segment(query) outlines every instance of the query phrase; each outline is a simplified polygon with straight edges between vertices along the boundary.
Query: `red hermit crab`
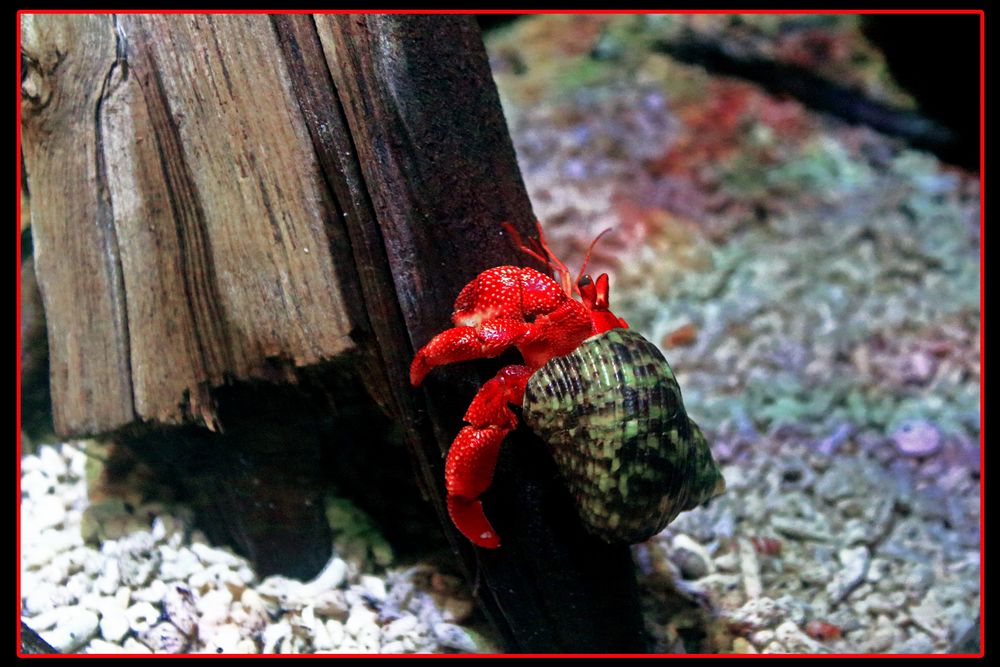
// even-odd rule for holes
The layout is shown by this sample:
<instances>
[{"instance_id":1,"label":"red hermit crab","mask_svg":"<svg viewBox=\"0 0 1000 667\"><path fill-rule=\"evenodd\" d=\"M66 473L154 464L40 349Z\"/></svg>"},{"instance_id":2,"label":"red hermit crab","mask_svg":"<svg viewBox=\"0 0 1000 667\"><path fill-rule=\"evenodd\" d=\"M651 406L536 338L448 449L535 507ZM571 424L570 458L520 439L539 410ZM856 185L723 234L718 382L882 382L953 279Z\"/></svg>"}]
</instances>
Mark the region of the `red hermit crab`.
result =
<instances>
[{"instance_id":1,"label":"red hermit crab","mask_svg":"<svg viewBox=\"0 0 1000 667\"><path fill-rule=\"evenodd\" d=\"M658 532L681 511L692 508L720 492L725 485L700 429L685 413L676 381L661 352L610 311L608 274L593 280L581 270L574 285L567 268L550 250L538 226L539 240L533 248L524 243L511 225L503 225L523 251L544 262L560 275L560 283L531 267L501 266L484 271L459 292L452 317L455 326L437 335L416 354L410 369L411 384L418 386L430 370L439 365L498 356L512 346L520 351L525 363L506 366L482 386L463 417L467 424L452 441L445 468L448 512L456 526L472 542L485 548L497 548L501 541L484 513L480 497L491 484L501 443L518 422L510 404L522 406L524 419L549 445L586 528L607 541L639 542Z\"/></svg>"}]
</instances>

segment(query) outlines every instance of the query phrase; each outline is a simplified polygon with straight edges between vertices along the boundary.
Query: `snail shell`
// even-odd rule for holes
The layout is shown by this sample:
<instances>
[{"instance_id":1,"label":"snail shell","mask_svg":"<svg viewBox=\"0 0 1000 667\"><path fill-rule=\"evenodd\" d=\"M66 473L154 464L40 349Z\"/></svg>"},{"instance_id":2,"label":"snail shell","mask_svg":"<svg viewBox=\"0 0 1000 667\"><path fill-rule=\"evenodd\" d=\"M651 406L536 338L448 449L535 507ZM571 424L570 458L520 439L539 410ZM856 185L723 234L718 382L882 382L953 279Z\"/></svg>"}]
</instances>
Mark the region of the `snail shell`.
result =
<instances>
[{"instance_id":1,"label":"snail shell","mask_svg":"<svg viewBox=\"0 0 1000 667\"><path fill-rule=\"evenodd\" d=\"M581 518L590 531L608 542L640 542L659 532L682 511L691 509L724 491L724 480L699 427L686 415L675 376L659 349L632 329L614 329L589 338L570 354L552 359L530 377L522 405L524 421L546 441L576 503Z\"/></svg>"}]
</instances>

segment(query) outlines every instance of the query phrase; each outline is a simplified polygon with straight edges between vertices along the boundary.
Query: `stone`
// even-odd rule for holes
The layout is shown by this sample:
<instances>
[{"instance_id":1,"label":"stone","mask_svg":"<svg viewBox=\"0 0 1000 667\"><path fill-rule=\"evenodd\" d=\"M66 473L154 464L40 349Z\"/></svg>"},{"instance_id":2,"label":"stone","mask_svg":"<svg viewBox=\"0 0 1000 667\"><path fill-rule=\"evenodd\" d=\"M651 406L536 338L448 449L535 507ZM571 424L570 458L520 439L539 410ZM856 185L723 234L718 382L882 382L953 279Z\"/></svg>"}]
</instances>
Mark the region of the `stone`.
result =
<instances>
[{"instance_id":1,"label":"stone","mask_svg":"<svg viewBox=\"0 0 1000 667\"><path fill-rule=\"evenodd\" d=\"M308 595L314 595L329 590L339 588L346 580L348 572L348 566L345 561L337 557L333 557L319 574L312 580L306 583L305 586ZM384 598L384 586L382 597Z\"/></svg>"},{"instance_id":2,"label":"stone","mask_svg":"<svg viewBox=\"0 0 1000 667\"><path fill-rule=\"evenodd\" d=\"M729 622L748 629L752 631L772 628L784 618L785 613L772 598L761 596L749 600L741 607L731 612L728 618Z\"/></svg>"},{"instance_id":3,"label":"stone","mask_svg":"<svg viewBox=\"0 0 1000 667\"><path fill-rule=\"evenodd\" d=\"M118 644L100 639L93 639L88 643L83 652L86 654L122 654L126 653L126 649L122 646Z\"/></svg>"},{"instance_id":4,"label":"stone","mask_svg":"<svg viewBox=\"0 0 1000 667\"><path fill-rule=\"evenodd\" d=\"M171 623L165 621L157 624L138 635L138 639L155 653L174 654L183 653L187 647L188 639L178 628Z\"/></svg>"},{"instance_id":5,"label":"stone","mask_svg":"<svg viewBox=\"0 0 1000 667\"><path fill-rule=\"evenodd\" d=\"M473 653L477 651L477 646L471 636L461 627L450 623L441 622L433 625L432 629L434 637L443 647L469 653Z\"/></svg>"},{"instance_id":6,"label":"stone","mask_svg":"<svg viewBox=\"0 0 1000 667\"><path fill-rule=\"evenodd\" d=\"M331 619L325 622L327 634L329 635L331 644L335 647L340 647L345 641L347 635L344 626L340 621Z\"/></svg>"},{"instance_id":7,"label":"stone","mask_svg":"<svg viewBox=\"0 0 1000 667\"><path fill-rule=\"evenodd\" d=\"M363 575L360 579L361 586L364 588L366 594L373 600L377 602L381 602L385 600L386 596L386 586L384 581L378 577L370 575Z\"/></svg>"},{"instance_id":8,"label":"stone","mask_svg":"<svg viewBox=\"0 0 1000 667\"><path fill-rule=\"evenodd\" d=\"M97 635L99 624L99 619L97 614L76 604L57 609L57 620L54 627L44 630L36 629L40 636L54 648L63 653L71 653L82 647Z\"/></svg>"},{"instance_id":9,"label":"stone","mask_svg":"<svg viewBox=\"0 0 1000 667\"><path fill-rule=\"evenodd\" d=\"M379 627L375 625L369 625L362 628L356 635L356 641L360 649L366 652L378 652L381 646L381 633Z\"/></svg>"},{"instance_id":10,"label":"stone","mask_svg":"<svg viewBox=\"0 0 1000 667\"><path fill-rule=\"evenodd\" d=\"M744 589L747 598L751 599L759 597L763 593L763 588L760 577L760 567L756 552L750 540L741 538L738 542L738 550L740 561L740 572L742 576Z\"/></svg>"},{"instance_id":11,"label":"stone","mask_svg":"<svg viewBox=\"0 0 1000 667\"><path fill-rule=\"evenodd\" d=\"M66 517L66 510L62 498L52 495L45 495L35 500L32 500L33 506L31 515L33 519L32 529L40 531L46 528L54 527L62 525Z\"/></svg>"},{"instance_id":12,"label":"stone","mask_svg":"<svg viewBox=\"0 0 1000 667\"><path fill-rule=\"evenodd\" d=\"M829 652L827 648L807 635L792 621L787 621L779 625L775 630L775 635L776 641L780 642L787 652L796 653L807 653L812 654Z\"/></svg>"},{"instance_id":13,"label":"stone","mask_svg":"<svg viewBox=\"0 0 1000 667\"><path fill-rule=\"evenodd\" d=\"M464 598L452 597L446 599L443 605L442 612L442 620L454 623L462 623L468 619L472 614L475 608L474 601L470 598Z\"/></svg>"},{"instance_id":14,"label":"stone","mask_svg":"<svg viewBox=\"0 0 1000 667\"><path fill-rule=\"evenodd\" d=\"M151 628L159 621L160 611L149 602L138 602L127 609L125 613L128 619L130 628L138 635L140 635Z\"/></svg>"},{"instance_id":15,"label":"stone","mask_svg":"<svg viewBox=\"0 0 1000 667\"><path fill-rule=\"evenodd\" d=\"M280 653L279 649L282 643L291 635L292 629L290 623L284 619L280 621L267 626L264 630L262 634L263 647L262 652L266 654Z\"/></svg>"},{"instance_id":16,"label":"stone","mask_svg":"<svg viewBox=\"0 0 1000 667\"><path fill-rule=\"evenodd\" d=\"M777 531L789 537L798 539L820 541L831 541L833 537L826 522L821 520L810 520L776 515L771 518L771 526Z\"/></svg>"},{"instance_id":17,"label":"stone","mask_svg":"<svg viewBox=\"0 0 1000 667\"><path fill-rule=\"evenodd\" d=\"M40 469L44 471L48 476L54 479L66 476L68 472L67 463L63 456L53 447L49 445L42 445L37 454L40 464Z\"/></svg>"},{"instance_id":18,"label":"stone","mask_svg":"<svg viewBox=\"0 0 1000 667\"><path fill-rule=\"evenodd\" d=\"M679 569L683 578L690 580L699 579L714 572L714 565L711 556L703 546L686 535L679 533L673 538L670 554L670 559Z\"/></svg>"},{"instance_id":19,"label":"stone","mask_svg":"<svg viewBox=\"0 0 1000 667\"><path fill-rule=\"evenodd\" d=\"M355 605L351 608L349 617L345 625L345 630L352 636L357 637L359 632L366 626L371 626L376 624L377 614L361 603Z\"/></svg>"},{"instance_id":20,"label":"stone","mask_svg":"<svg viewBox=\"0 0 1000 667\"><path fill-rule=\"evenodd\" d=\"M204 652L215 654L234 654L246 652L247 646L242 642L243 638L240 628L233 624L224 624L217 627L210 637L205 640L205 645ZM256 648L254 645L250 652L255 652Z\"/></svg>"},{"instance_id":21,"label":"stone","mask_svg":"<svg viewBox=\"0 0 1000 667\"><path fill-rule=\"evenodd\" d=\"M110 642L119 643L130 630L130 624L129 619L122 609L107 608L102 612L99 625L101 636L106 640Z\"/></svg>"},{"instance_id":22,"label":"stone","mask_svg":"<svg viewBox=\"0 0 1000 667\"><path fill-rule=\"evenodd\" d=\"M163 596L162 605L164 617L182 632L185 636L190 637L194 635L197 626L198 616L196 603L197 599L196 594L185 585L173 583L168 586Z\"/></svg>"},{"instance_id":23,"label":"stone","mask_svg":"<svg viewBox=\"0 0 1000 667\"><path fill-rule=\"evenodd\" d=\"M942 437L938 428L927 420L915 419L904 423L892 433L892 439L893 443L900 454L910 457L925 457L934 454L940 449L942 442Z\"/></svg>"},{"instance_id":24,"label":"stone","mask_svg":"<svg viewBox=\"0 0 1000 667\"><path fill-rule=\"evenodd\" d=\"M384 640L389 641L396 640L406 636L414 631L418 623L418 619L414 616L404 616L384 626L382 631Z\"/></svg>"},{"instance_id":25,"label":"stone","mask_svg":"<svg viewBox=\"0 0 1000 667\"><path fill-rule=\"evenodd\" d=\"M204 567L194 552L185 547L174 549L168 546L161 546L159 549L162 561L160 567L159 578L165 582L176 581L186 582L192 576Z\"/></svg>"},{"instance_id":26,"label":"stone","mask_svg":"<svg viewBox=\"0 0 1000 667\"><path fill-rule=\"evenodd\" d=\"M168 585L162 581L154 578L146 587L133 590L132 598L136 601L142 601L149 602L154 605L159 603L164 597L168 590Z\"/></svg>"},{"instance_id":27,"label":"stone","mask_svg":"<svg viewBox=\"0 0 1000 667\"><path fill-rule=\"evenodd\" d=\"M834 572L833 578L826 587L826 592L834 603L839 603L864 581L870 558L870 554L867 546L851 547L838 551L838 557L841 567Z\"/></svg>"},{"instance_id":28,"label":"stone","mask_svg":"<svg viewBox=\"0 0 1000 667\"><path fill-rule=\"evenodd\" d=\"M152 653L151 649L134 637L129 637L125 639L123 646L126 653L133 654L150 654Z\"/></svg>"},{"instance_id":29,"label":"stone","mask_svg":"<svg viewBox=\"0 0 1000 667\"><path fill-rule=\"evenodd\" d=\"M350 606L348 605L345 592L341 590L330 590L317 595L314 601L316 612L322 616L335 618L339 620L347 620L350 612Z\"/></svg>"}]
</instances>

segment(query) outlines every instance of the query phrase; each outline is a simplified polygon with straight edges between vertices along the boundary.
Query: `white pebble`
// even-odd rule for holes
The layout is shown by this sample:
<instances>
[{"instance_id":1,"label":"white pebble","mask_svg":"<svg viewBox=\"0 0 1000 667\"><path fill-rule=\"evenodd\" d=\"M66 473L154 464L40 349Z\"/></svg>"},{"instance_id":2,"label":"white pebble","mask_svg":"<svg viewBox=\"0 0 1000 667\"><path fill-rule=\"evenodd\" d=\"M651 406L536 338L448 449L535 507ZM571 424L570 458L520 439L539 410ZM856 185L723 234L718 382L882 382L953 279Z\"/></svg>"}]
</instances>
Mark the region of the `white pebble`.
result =
<instances>
[{"instance_id":1,"label":"white pebble","mask_svg":"<svg viewBox=\"0 0 1000 667\"><path fill-rule=\"evenodd\" d=\"M76 605L60 608L58 620L53 628L39 632L43 639L59 651L65 653L73 652L89 642L96 634L98 630L99 620L96 613Z\"/></svg>"},{"instance_id":2,"label":"white pebble","mask_svg":"<svg viewBox=\"0 0 1000 667\"><path fill-rule=\"evenodd\" d=\"M146 645L155 653L177 654L184 652L187 646L187 637L175 626L168 622L160 622L139 636L140 641Z\"/></svg>"},{"instance_id":3,"label":"white pebble","mask_svg":"<svg viewBox=\"0 0 1000 667\"><path fill-rule=\"evenodd\" d=\"M325 624L327 633L330 638L331 645L336 648L341 646L345 640L346 634L343 623L339 621L330 619Z\"/></svg>"},{"instance_id":4,"label":"white pebble","mask_svg":"<svg viewBox=\"0 0 1000 667\"><path fill-rule=\"evenodd\" d=\"M127 609L131 603L131 589L123 586L115 590L114 597L119 606L123 609Z\"/></svg>"},{"instance_id":5,"label":"white pebble","mask_svg":"<svg viewBox=\"0 0 1000 667\"><path fill-rule=\"evenodd\" d=\"M46 528L58 526L64 523L66 515L66 510L62 498L52 495L46 495L33 501L31 517L33 520L33 528L40 531Z\"/></svg>"},{"instance_id":6,"label":"white pebble","mask_svg":"<svg viewBox=\"0 0 1000 667\"><path fill-rule=\"evenodd\" d=\"M375 600L380 602L385 600L386 595L386 589L385 582L377 576L365 575L360 578L360 582L369 596Z\"/></svg>"},{"instance_id":7,"label":"white pebble","mask_svg":"<svg viewBox=\"0 0 1000 667\"><path fill-rule=\"evenodd\" d=\"M84 479L86 472L86 466L88 459L88 455L82 450L87 444L82 442L75 445L68 443L63 444L61 451L62 456L67 462L68 473L70 477L77 479Z\"/></svg>"},{"instance_id":8,"label":"white pebble","mask_svg":"<svg viewBox=\"0 0 1000 667\"><path fill-rule=\"evenodd\" d=\"M327 564L321 572L311 581L304 585L311 594L315 594L340 587L347 578L348 570L346 562L339 558L334 557Z\"/></svg>"},{"instance_id":9,"label":"white pebble","mask_svg":"<svg viewBox=\"0 0 1000 667\"><path fill-rule=\"evenodd\" d=\"M273 654L278 652L278 647L281 642L291 635L292 629L290 624L286 620L282 620L274 624L268 625L264 630L262 634L263 646L262 652L268 654Z\"/></svg>"},{"instance_id":10,"label":"white pebble","mask_svg":"<svg viewBox=\"0 0 1000 667\"><path fill-rule=\"evenodd\" d=\"M29 626L37 632L55 627L56 624L59 620L62 613L62 608L58 608L45 611L36 615L26 618Z\"/></svg>"},{"instance_id":11,"label":"white pebble","mask_svg":"<svg viewBox=\"0 0 1000 667\"><path fill-rule=\"evenodd\" d=\"M232 594L225 588L209 590L196 600L196 607L201 616L199 624L203 631L209 631L228 622L230 617L230 607L233 600Z\"/></svg>"},{"instance_id":12,"label":"white pebble","mask_svg":"<svg viewBox=\"0 0 1000 667\"><path fill-rule=\"evenodd\" d=\"M48 445L44 445L39 448L38 457L42 468L48 475L54 479L66 475L68 471L65 459L60 454L53 446Z\"/></svg>"},{"instance_id":13,"label":"white pebble","mask_svg":"<svg viewBox=\"0 0 1000 667\"><path fill-rule=\"evenodd\" d=\"M788 621L779 625L775 630L775 637L785 648L788 652L816 654L817 653L828 653L827 649L823 645L807 636L793 621Z\"/></svg>"},{"instance_id":14,"label":"white pebble","mask_svg":"<svg viewBox=\"0 0 1000 667\"><path fill-rule=\"evenodd\" d=\"M151 628L159 619L160 613L158 609L148 602L139 602L128 608L125 613L128 619L130 628L138 634L140 634Z\"/></svg>"},{"instance_id":15,"label":"white pebble","mask_svg":"<svg viewBox=\"0 0 1000 667\"><path fill-rule=\"evenodd\" d=\"M364 627L374 625L376 621L377 614L362 604L357 604L352 607L348 620L345 625L346 631L351 635L357 637L359 633Z\"/></svg>"},{"instance_id":16,"label":"white pebble","mask_svg":"<svg viewBox=\"0 0 1000 667\"><path fill-rule=\"evenodd\" d=\"M153 603L157 603L161 601L167 593L168 587L164 582L158 579L155 579L150 582L149 586L133 591L133 599L137 601L141 601Z\"/></svg>"},{"instance_id":17,"label":"white pebble","mask_svg":"<svg viewBox=\"0 0 1000 667\"><path fill-rule=\"evenodd\" d=\"M186 581L193 575L201 570L203 566L194 552L187 548L174 549L169 546L160 546L162 561L160 568L159 578L165 581Z\"/></svg>"},{"instance_id":18,"label":"white pebble","mask_svg":"<svg viewBox=\"0 0 1000 667\"><path fill-rule=\"evenodd\" d=\"M27 541L21 555L22 563L22 568L32 568L36 569L42 567L51 561L56 556L56 551L50 546L37 539L32 541ZM30 516L22 516L22 526L25 526L25 521L30 521ZM22 504L22 511L25 511L28 500Z\"/></svg>"},{"instance_id":19,"label":"white pebble","mask_svg":"<svg viewBox=\"0 0 1000 667\"><path fill-rule=\"evenodd\" d=\"M401 654L407 652L407 648L402 641L393 641L382 645L379 653L388 654Z\"/></svg>"},{"instance_id":20,"label":"white pebble","mask_svg":"<svg viewBox=\"0 0 1000 667\"><path fill-rule=\"evenodd\" d=\"M892 439L898 451L905 456L916 457L928 456L937 452L942 442L941 433L935 425L925 420L915 420L902 424L892 435Z\"/></svg>"},{"instance_id":21,"label":"white pebble","mask_svg":"<svg viewBox=\"0 0 1000 667\"><path fill-rule=\"evenodd\" d=\"M118 590L121 584L120 574L118 560L113 558L106 559L94 584L95 590L104 595L112 595Z\"/></svg>"},{"instance_id":22,"label":"white pebble","mask_svg":"<svg viewBox=\"0 0 1000 667\"><path fill-rule=\"evenodd\" d=\"M331 590L323 593L317 596L314 601L314 606L318 615L329 617L335 617L339 619L347 619L350 609L347 603L345 592L341 590Z\"/></svg>"},{"instance_id":23,"label":"white pebble","mask_svg":"<svg viewBox=\"0 0 1000 667\"><path fill-rule=\"evenodd\" d=\"M317 623L312 629L313 645L316 652L326 652L331 651L336 648L332 641L328 631L324 623Z\"/></svg>"},{"instance_id":24,"label":"white pebble","mask_svg":"<svg viewBox=\"0 0 1000 667\"><path fill-rule=\"evenodd\" d=\"M383 629L383 636L385 640L389 641L398 639L411 633L416 628L418 621L417 617L413 616L404 616L386 625Z\"/></svg>"},{"instance_id":25,"label":"white pebble","mask_svg":"<svg viewBox=\"0 0 1000 667\"><path fill-rule=\"evenodd\" d=\"M130 621L123 610L111 608L104 609L99 624L101 635L104 639L110 642L120 642L123 637L127 634L130 628Z\"/></svg>"},{"instance_id":26,"label":"white pebble","mask_svg":"<svg viewBox=\"0 0 1000 667\"><path fill-rule=\"evenodd\" d=\"M189 637L193 635L197 625L198 616L196 608L196 595L184 585L178 584L171 584L167 589L163 597L162 604L165 617L172 623L184 634Z\"/></svg>"},{"instance_id":27,"label":"white pebble","mask_svg":"<svg viewBox=\"0 0 1000 667\"><path fill-rule=\"evenodd\" d=\"M379 627L375 625L363 626L356 636L356 640L360 648L365 652L378 652L381 646L380 637L381 635Z\"/></svg>"},{"instance_id":28,"label":"white pebble","mask_svg":"<svg viewBox=\"0 0 1000 667\"><path fill-rule=\"evenodd\" d=\"M311 602L302 582L280 576L271 576L262 581L257 587L257 591L268 606L271 611L290 610L299 610Z\"/></svg>"},{"instance_id":29,"label":"white pebble","mask_svg":"<svg viewBox=\"0 0 1000 667\"><path fill-rule=\"evenodd\" d=\"M212 565L217 564L232 567L238 567L247 563L245 560L227 550L212 547L207 544L201 543L193 543L190 548L201 561L203 563L207 565Z\"/></svg>"},{"instance_id":30,"label":"white pebble","mask_svg":"<svg viewBox=\"0 0 1000 667\"><path fill-rule=\"evenodd\" d=\"M84 648L84 653L89 654L122 654L126 653L126 649L119 644L99 639L94 639Z\"/></svg>"},{"instance_id":31,"label":"white pebble","mask_svg":"<svg viewBox=\"0 0 1000 667\"><path fill-rule=\"evenodd\" d=\"M448 623L436 623L433 627L433 633L438 642L444 647L465 652L477 652L477 645L464 629L459 626Z\"/></svg>"},{"instance_id":32,"label":"white pebble","mask_svg":"<svg viewBox=\"0 0 1000 667\"><path fill-rule=\"evenodd\" d=\"M33 501L39 500L45 496L55 491L56 481L51 477L38 470L33 470L23 474L21 480L21 488L23 496L29 498Z\"/></svg>"},{"instance_id":33,"label":"white pebble","mask_svg":"<svg viewBox=\"0 0 1000 667\"><path fill-rule=\"evenodd\" d=\"M473 600L454 597L447 599L444 603L442 611L442 619L454 623L461 623L468 619L473 613L475 606Z\"/></svg>"},{"instance_id":34,"label":"white pebble","mask_svg":"<svg viewBox=\"0 0 1000 667\"><path fill-rule=\"evenodd\" d=\"M153 652L149 648L134 637L130 637L125 640L123 646L126 652L130 654L149 654Z\"/></svg>"},{"instance_id":35,"label":"white pebble","mask_svg":"<svg viewBox=\"0 0 1000 667\"><path fill-rule=\"evenodd\" d=\"M210 653L222 654L227 653L239 653L245 651L245 646L241 645L242 635L240 628L232 624L227 624L219 626L211 637L206 643L205 652Z\"/></svg>"},{"instance_id":36,"label":"white pebble","mask_svg":"<svg viewBox=\"0 0 1000 667\"><path fill-rule=\"evenodd\" d=\"M68 591L52 582L42 581L33 585L33 589L25 596L24 609L25 615L38 615L71 604L72 598ZM26 591L22 590L22 595Z\"/></svg>"}]
</instances>

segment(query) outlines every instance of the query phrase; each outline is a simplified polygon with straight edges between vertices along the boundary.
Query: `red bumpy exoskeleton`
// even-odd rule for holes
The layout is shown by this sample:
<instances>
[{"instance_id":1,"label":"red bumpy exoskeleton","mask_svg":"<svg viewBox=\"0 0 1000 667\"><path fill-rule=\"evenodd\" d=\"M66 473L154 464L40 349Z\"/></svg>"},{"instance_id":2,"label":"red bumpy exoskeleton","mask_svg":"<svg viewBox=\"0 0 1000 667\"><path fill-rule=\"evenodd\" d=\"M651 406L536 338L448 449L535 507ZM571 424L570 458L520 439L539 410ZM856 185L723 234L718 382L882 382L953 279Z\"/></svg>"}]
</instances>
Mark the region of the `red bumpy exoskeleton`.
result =
<instances>
[{"instance_id":1,"label":"red bumpy exoskeleton","mask_svg":"<svg viewBox=\"0 0 1000 667\"><path fill-rule=\"evenodd\" d=\"M524 364L506 366L481 387L464 416L465 426L454 439L446 460L446 482L448 511L455 525L472 542L485 548L497 548L501 541L485 515L479 497L490 486L501 443L518 422L509 404L521 405L529 377L552 358L568 354L589 337L616 328L627 328L628 324L609 310L608 274L602 274L594 281L584 273L586 260L575 285L582 301L574 300L569 270L550 250L538 225L539 243L533 248L526 246L511 224L503 225L523 251L544 262L560 274L561 284L531 267L502 266L486 270L464 287L456 300L452 320L456 326L437 335L416 354L410 369L411 384L418 386L428 372L436 366L475 359L496 357L514 345L524 358Z\"/></svg>"}]
</instances>

